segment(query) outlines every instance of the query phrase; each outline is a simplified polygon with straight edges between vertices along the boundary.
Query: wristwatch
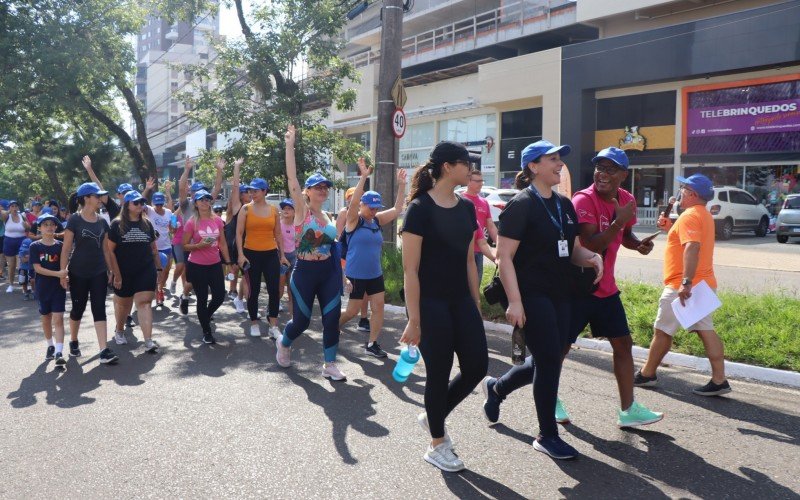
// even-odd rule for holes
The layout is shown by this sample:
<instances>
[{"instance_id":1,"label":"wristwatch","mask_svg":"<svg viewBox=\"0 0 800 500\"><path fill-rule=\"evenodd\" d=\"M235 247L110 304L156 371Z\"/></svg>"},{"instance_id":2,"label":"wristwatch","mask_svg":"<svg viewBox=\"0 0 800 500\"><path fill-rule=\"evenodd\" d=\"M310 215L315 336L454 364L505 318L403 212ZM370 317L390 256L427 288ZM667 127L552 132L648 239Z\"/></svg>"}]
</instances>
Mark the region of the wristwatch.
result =
<instances>
[{"instance_id":1,"label":"wristwatch","mask_svg":"<svg viewBox=\"0 0 800 500\"><path fill-rule=\"evenodd\" d=\"M690 278L684 277L681 282L681 285L685 286L689 286L691 285L692 281Z\"/></svg>"}]
</instances>

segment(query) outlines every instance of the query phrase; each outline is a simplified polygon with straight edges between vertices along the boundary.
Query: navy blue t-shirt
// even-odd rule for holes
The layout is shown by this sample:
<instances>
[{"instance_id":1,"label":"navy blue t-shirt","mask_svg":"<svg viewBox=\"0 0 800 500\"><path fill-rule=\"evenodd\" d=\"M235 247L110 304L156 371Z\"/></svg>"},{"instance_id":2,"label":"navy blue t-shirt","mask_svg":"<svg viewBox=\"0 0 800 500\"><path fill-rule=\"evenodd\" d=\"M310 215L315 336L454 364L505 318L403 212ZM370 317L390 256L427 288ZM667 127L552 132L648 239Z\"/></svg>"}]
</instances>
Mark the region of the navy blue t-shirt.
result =
<instances>
[{"instance_id":1,"label":"navy blue t-shirt","mask_svg":"<svg viewBox=\"0 0 800 500\"><path fill-rule=\"evenodd\" d=\"M47 245L40 241L33 242L30 247L30 256L29 261L33 269L33 264L38 264L45 269L53 271L60 271L60 261L63 242L56 240L53 245ZM59 278L37 274L35 284L37 292L41 295L46 292L51 291L60 286L60 282Z\"/></svg>"}]
</instances>

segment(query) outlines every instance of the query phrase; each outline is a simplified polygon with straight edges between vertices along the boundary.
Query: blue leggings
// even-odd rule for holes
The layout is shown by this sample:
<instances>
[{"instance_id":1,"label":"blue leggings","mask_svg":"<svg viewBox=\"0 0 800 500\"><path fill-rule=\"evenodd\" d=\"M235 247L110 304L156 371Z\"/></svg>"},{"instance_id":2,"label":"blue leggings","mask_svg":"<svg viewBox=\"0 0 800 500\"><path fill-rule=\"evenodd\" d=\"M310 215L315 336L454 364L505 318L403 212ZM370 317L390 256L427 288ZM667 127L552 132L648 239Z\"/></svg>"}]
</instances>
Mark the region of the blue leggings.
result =
<instances>
[{"instance_id":1,"label":"blue leggings","mask_svg":"<svg viewBox=\"0 0 800 500\"><path fill-rule=\"evenodd\" d=\"M293 318L287 323L282 340L283 345L287 347L309 327L314 299L318 299L322 313L324 358L325 362L332 362L336 360L339 338L339 325L341 301L340 293L342 286L341 267L338 259L331 258L321 261L310 261L298 259L290 280L290 287L293 304Z\"/></svg>"}]
</instances>

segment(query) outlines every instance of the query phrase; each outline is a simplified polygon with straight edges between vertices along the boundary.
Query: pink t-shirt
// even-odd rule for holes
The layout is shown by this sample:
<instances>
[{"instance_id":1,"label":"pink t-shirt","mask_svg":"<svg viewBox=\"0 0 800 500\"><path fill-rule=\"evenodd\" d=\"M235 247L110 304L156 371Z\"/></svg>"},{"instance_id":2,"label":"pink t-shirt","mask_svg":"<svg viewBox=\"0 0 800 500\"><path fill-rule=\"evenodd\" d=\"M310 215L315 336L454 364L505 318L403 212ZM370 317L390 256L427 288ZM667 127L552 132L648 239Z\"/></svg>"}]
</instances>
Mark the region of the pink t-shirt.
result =
<instances>
[{"instance_id":1,"label":"pink t-shirt","mask_svg":"<svg viewBox=\"0 0 800 500\"><path fill-rule=\"evenodd\" d=\"M474 250L475 254L481 252L478 242L480 240L485 239L484 230L487 224L487 220L491 220L491 211L488 202L483 198L477 195L471 195L465 191L462 196L472 201L475 208L476 216L478 227L474 235L475 239Z\"/></svg>"},{"instance_id":2,"label":"pink t-shirt","mask_svg":"<svg viewBox=\"0 0 800 500\"><path fill-rule=\"evenodd\" d=\"M295 229L293 223L285 224L282 220L280 223L281 228L282 240L282 248L284 253L289 253L294 252L296 247L295 236Z\"/></svg>"},{"instance_id":3,"label":"pink t-shirt","mask_svg":"<svg viewBox=\"0 0 800 500\"><path fill-rule=\"evenodd\" d=\"M189 262L201 265L211 265L221 262L219 247L219 239L224 227L224 223L221 218L216 216L212 219L203 219L199 220L194 217L190 218L184 226L184 232L191 234L190 243L197 244L207 237L214 238L214 242L208 247L192 250L188 258Z\"/></svg>"},{"instance_id":4,"label":"pink t-shirt","mask_svg":"<svg viewBox=\"0 0 800 500\"><path fill-rule=\"evenodd\" d=\"M177 223L177 227L174 231L172 242L173 245L182 245L182 239L184 230L183 223L183 219L181 215L175 214Z\"/></svg>"},{"instance_id":5,"label":"pink t-shirt","mask_svg":"<svg viewBox=\"0 0 800 500\"><path fill-rule=\"evenodd\" d=\"M596 225L598 232L606 231L615 218L614 204L605 201L597 195L593 185L586 189L576 192L572 199L578 218L578 224L586 223ZM625 230L620 230L604 252L604 274L594 295L599 298L608 297L615 294L619 291L615 281L614 271L617 254L622 242ZM618 202L621 207L633 200L635 206L635 198L627 191L621 188L618 191ZM634 217L627 223L626 229L635 225L637 221L634 210Z\"/></svg>"}]
</instances>

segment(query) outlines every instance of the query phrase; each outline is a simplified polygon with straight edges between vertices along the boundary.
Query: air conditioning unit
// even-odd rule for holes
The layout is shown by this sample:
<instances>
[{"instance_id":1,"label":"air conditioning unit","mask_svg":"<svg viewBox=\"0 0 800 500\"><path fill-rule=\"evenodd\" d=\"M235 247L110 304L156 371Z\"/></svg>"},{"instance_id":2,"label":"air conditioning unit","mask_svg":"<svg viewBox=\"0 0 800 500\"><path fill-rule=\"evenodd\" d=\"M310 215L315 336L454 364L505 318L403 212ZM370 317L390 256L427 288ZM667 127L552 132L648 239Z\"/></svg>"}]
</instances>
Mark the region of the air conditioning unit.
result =
<instances>
[{"instance_id":1,"label":"air conditioning unit","mask_svg":"<svg viewBox=\"0 0 800 500\"><path fill-rule=\"evenodd\" d=\"M168 40L174 41L178 39L179 35L177 29L177 25L172 25L170 31L164 37Z\"/></svg>"}]
</instances>

